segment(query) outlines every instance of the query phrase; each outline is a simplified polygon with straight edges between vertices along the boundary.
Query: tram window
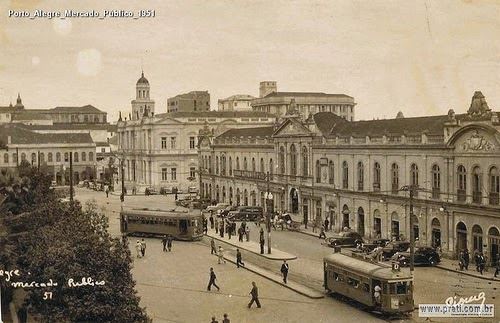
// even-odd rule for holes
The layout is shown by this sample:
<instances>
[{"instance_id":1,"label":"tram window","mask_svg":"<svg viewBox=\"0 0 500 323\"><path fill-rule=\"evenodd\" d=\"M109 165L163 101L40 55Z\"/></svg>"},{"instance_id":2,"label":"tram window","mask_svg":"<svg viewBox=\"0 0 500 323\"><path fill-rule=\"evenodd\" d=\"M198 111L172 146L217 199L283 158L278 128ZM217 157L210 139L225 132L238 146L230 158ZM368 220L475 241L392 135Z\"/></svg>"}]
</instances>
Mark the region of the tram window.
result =
<instances>
[{"instance_id":1,"label":"tram window","mask_svg":"<svg viewBox=\"0 0 500 323\"><path fill-rule=\"evenodd\" d=\"M342 275L335 272L334 273L334 277L335 281L339 281L339 282L343 281L343 279Z\"/></svg>"},{"instance_id":2,"label":"tram window","mask_svg":"<svg viewBox=\"0 0 500 323\"><path fill-rule=\"evenodd\" d=\"M359 286L359 280L358 280L348 277L347 280L347 284L353 286L351 287L358 288Z\"/></svg>"},{"instance_id":3,"label":"tram window","mask_svg":"<svg viewBox=\"0 0 500 323\"><path fill-rule=\"evenodd\" d=\"M397 283L396 284L396 294L406 294L407 292L407 286L406 282L399 282Z\"/></svg>"},{"instance_id":4,"label":"tram window","mask_svg":"<svg viewBox=\"0 0 500 323\"><path fill-rule=\"evenodd\" d=\"M368 292L370 292L370 285L367 283L363 283L363 291Z\"/></svg>"},{"instance_id":5,"label":"tram window","mask_svg":"<svg viewBox=\"0 0 500 323\"><path fill-rule=\"evenodd\" d=\"M383 287L382 286L383 290L383 294L389 294L389 292L388 287L389 287L387 283L385 283L382 285Z\"/></svg>"}]
</instances>

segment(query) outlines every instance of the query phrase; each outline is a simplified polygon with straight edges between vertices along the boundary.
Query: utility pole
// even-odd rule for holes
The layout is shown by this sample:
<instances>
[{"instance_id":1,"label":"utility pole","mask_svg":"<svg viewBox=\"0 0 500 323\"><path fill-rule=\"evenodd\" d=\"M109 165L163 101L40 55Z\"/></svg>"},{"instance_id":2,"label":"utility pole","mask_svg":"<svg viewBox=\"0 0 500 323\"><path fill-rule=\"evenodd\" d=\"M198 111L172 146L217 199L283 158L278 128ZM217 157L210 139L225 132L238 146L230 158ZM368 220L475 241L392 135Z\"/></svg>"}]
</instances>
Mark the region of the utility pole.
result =
<instances>
[{"instance_id":1,"label":"utility pole","mask_svg":"<svg viewBox=\"0 0 500 323\"><path fill-rule=\"evenodd\" d=\"M414 190L417 188L413 185L409 185L409 195L410 199L409 204L409 213L410 217L409 221L410 229L410 272L413 276L414 268L414 258L415 240L413 224L413 208Z\"/></svg>"},{"instance_id":2,"label":"utility pole","mask_svg":"<svg viewBox=\"0 0 500 323\"><path fill-rule=\"evenodd\" d=\"M37 170L39 173L40 169L40 151L37 151Z\"/></svg>"},{"instance_id":3,"label":"utility pole","mask_svg":"<svg viewBox=\"0 0 500 323\"><path fill-rule=\"evenodd\" d=\"M268 236L268 254L271 254L271 207L270 207L272 202L271 197L272 199L272 195L270 192L270 175L268 170L267 175L267 195L266 193L267 217L266 217Z\"/></svg>"},{"instance_id":4,"label":"utility pole","mask_svg":"<svg viewBox=\"0 0 500 323\"><path fill-rule=\"evenodd\" d=\"M122 158L121 162L120 160L121 168L121 190L122 192L120 196L120 199L122 203L122 207L123 209L123 205L125 193L124 175L124 159Z\"/></svg>"},{"instance_id":5,"label":"utility pole","mask_svg":"<svg viewBox=\"0 0 500 323\"><path fill-rule=\"evenodd\" d=\"M70 183L70 201L73 202L73 163L72 152L69 153L70 171L70 177L69 175Z\"/></svg>"}]
</instances>

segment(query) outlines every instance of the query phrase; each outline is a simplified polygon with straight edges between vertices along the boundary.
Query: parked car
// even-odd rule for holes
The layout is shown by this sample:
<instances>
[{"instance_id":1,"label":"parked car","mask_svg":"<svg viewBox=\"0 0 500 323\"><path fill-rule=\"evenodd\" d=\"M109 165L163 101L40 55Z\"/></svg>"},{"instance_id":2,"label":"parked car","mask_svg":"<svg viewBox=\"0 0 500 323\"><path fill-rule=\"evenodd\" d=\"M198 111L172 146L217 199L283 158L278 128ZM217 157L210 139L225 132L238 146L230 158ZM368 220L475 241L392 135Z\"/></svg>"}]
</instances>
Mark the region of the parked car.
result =
<instances>
[{"instance_id":1,"label":"parked car","mask_svg":"<svg viewBox=\"0 0 500 323\"><path fill-rule=\"evenodd\" d=\"M229 220L234 221L255 221L260 220L263 216L263 208L259 206L239 206L236 210L232 211L229 211L228 218Z\"/></svg>"},{"instance_id":2,"label":"parked car","mask_svg":"<svg viewBox=\"0 0 500 323\"><path fill-rule=\"evenodd\" d=\"M381 239L376 239L366 240L364 241L361 247L362 251L367 252L367 253L373 251L375 248L380 247L385 247L390 241L390 239L379 238Z\"/></svg>"},{"instance_id":3,"label":"parked car","mask_svg":"<svg viewBox=\"0 0 500 323\"><path fill-rule=\"evenodd\" d=\"M229 205L229 206L220 211L220 216L223 217L227 217L231 211L235 211L239 208L236 206Z\"/></svg>"},{"instance_id":4,"label":"parked car","mask_svg":"<svg viewBox=\"0 0 500 323\"><path fill-rule=\"evenodd\" d=\"M145 189L145 194L146 196L151 195L156 195L160 193L154 188L152 187L148 187L146 188Z\"/></svg>"},{"instance_id":5,"label":"parked car","mask_svg":"<svg viewBox=\"0 0 500 323\"><path fill-rule=\"evenodd\" d=\"M188 193L192 194L190 193L198 194L198 187L194 186L190 186L192 187L188 187Z\"/></svg>"},{"instance_id":6,"label":"parked car","mask_svg":"<svg viewBox=\"0 0 500 323\"><path fill-rule=\"evenodd\" d=\"M331 247L343 246L356 247L361 246L362 242L363 244L363 239L361 235L357 232L353 231L345 231L334 235L325 239L326 244Z\"/></svg>"},{"instance_id":7,"label":"parked car","mask_svg":"<svg viewBox=\"0 0 500 323\"><path fill-rule=\"evenodd\" d=\"M185 196L181 198L179 198L175 201L175 205L178 206L180 206L187 207L190 202L191 202L193 198L190 196Z\"/></svg>"},{"instance_id":8,"label":"parked car","mask_svg":"<svg viewBox=\"0 0 500 323\"><path fill-rule=\"evenodd\" d=\"M419 265L436 266L440 261L439 255L434 248L430 247L416 247L414 254L414 264L418 266ZM399 252L399 260L400 266L410 266L410 252Z\"/></svg>"},{"instance_id":9,"label":"parked car","mask_svg":"<svg viewBox=\"0 0 500 323\"><path fill-rule=\"evenodd\" d=\"M229 204L227 203L219 203L215 205L211 205L209 206L204 210L207 212L213 212L214 214L218 211L222 210L229 206Z\"/></svg>"},{"instance_id":10,"label":"parked car","mask_svg":"<svg viewBox=\"0 0 500 323\"><path fill-rule=\"evenodd\" d=\"M396 252L403 252L407 250L411 244L407 241L390 241L382 250L382 256L384 260L390 259Z\"/></svg>"},{"instance_id":11,"label":"parked car","mask_svg":"<svg viewBox=\"0 0 500 323\"><path fill-rule=\"evenodd\" d=\"M202 210L206 208L209 205L210 201L205 199L194 199L189 202L187 207L191 207L191 205L194 209L198 209Z\"/></svg>"},{"instance_id":12,"label":"parked car","mask_svg":"<svg viewBox=\"0 0 500 323\"><path fill-rule=\"evenodd\" d=\"M172 192L172 188L168 187L161 187L160 190L160 194L164 195L169 194L173 193Z\"/></svg>"}]
</instances>

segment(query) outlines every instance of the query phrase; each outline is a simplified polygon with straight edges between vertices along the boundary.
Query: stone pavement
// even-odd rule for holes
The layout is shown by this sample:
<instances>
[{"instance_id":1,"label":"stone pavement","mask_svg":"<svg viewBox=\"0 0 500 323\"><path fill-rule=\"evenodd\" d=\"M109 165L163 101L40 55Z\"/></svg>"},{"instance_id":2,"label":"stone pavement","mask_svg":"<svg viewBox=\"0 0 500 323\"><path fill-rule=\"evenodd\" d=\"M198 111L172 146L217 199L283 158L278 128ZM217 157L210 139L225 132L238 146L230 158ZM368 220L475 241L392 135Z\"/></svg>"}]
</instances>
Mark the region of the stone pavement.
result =
<instances>
[{"instance_id":1,"label":"stone pavement","mask_svg":"<svg viewBox=\"0 0 500 323\"><path fill-rule=\"evenodd\" d=\"M229 236L225 233L223 238L213 230L209 228L207 234L207 236L226 243L238 248L242 249L272 260L292 260L297 258L297 256L281 251L275 248L272 248L272 253L267 255L267 241L266 239L265 253L260 255L260 245L252 240L247 242L244 238L244 242L238 241L238 235L233 236L229 240ZM255 226L255 229L253 227L252 229L257 230L259 228ZM267 232L265 232L265 237L267 238Z\"/></svg>"}]
</instances>

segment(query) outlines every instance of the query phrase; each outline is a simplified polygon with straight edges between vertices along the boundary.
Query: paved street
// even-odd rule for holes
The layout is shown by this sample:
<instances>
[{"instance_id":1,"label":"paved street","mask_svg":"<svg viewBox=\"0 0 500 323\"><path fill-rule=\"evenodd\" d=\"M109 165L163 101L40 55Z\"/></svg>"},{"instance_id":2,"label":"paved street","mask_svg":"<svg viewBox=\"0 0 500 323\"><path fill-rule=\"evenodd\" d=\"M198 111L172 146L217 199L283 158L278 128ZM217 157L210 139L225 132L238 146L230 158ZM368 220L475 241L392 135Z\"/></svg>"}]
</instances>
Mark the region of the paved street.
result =
<instances>
[{"instance_id":1,"label":"paved street","mask_svg":"<svg viewBox=\"0 0 500 323\"><path fill-rule=\"evenodd\" d=\"M142 298L141 303L156 322L209 322L212 315L219 317L226 311L235 322L375 322L382 318L363 311L335 297L330 296L317 300L307 298L264 278L243 269L238 269L232 264L218 265L215 257L211 256L207 247L208 239L198 242L174 242L173 252L165 255L161 250L161 243L159 239L146 239L148 245L146 257L142 259L136 259L133 271L139 293ZM500 304L497 296L499 282L491 282L435 268L420 267L415 270L415 303L443 303L446 298L455 295L465 297L476 295L482 291L486 293L486 303L494 303L498 311ZM322 244L320 239L296 232L282 231L272 231L272 247L298 256L297 260L290 260L290 272L289 279L322 292L322 258L333 251ZM120 205L119 196L113 195L106 199L104 192L97 192L78 188L76 198L83 202L93 198L110 218L110 232L115 235L119 235L119 215ZM141 207L164 204L164 208L174 207L174 196L126 196L125 207ZM243 251L243 259L262 268L279 273L280 261L266 259L256 254ZM249 300L249 293L252 281L256 282L260 289L263 308L249 310L244 306ZM208 272L210 265L215 268L221 288L221 292L207 292ZM258 237L258 227L251 223L251 240L256 241ZM234 253L234 248L224 244L224 248L229 255ZM413 315L414 321L425 321L418 318L418 310ZM457 320L440 319L440 322L457 322ZM134 242L135 238L130 238L130 243Z\"/></svg>"}]
</instances>

